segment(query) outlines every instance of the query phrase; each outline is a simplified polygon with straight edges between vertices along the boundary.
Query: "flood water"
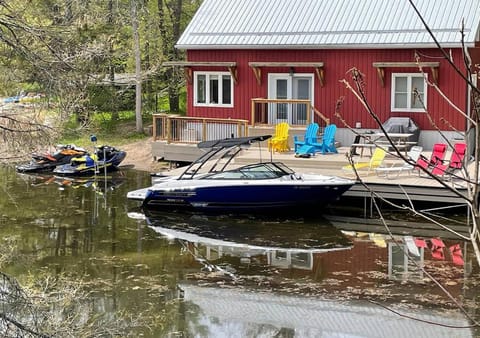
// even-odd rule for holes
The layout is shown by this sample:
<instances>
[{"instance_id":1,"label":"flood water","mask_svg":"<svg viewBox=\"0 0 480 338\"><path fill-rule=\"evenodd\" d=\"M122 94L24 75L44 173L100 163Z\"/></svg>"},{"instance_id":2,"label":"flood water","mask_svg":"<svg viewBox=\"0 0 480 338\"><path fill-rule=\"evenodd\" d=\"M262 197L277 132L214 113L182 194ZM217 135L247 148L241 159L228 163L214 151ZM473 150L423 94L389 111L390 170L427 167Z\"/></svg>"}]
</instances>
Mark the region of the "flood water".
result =
<instances>
[{"instance_id":1,"label":"flood water","mask_svg":"<svg viewBox=\"0 0 480 338\"><path fill-rule=\"evenodd\" d=\"M123 336L172 337L476 337L480 331L472 326L472 319L479 320L479 270L469 244L454 235L441 231L416 229L414 237L405 237L400 226L391 237L380 225L366 226L366 220L346 218L342 208L329 208L315 216L301 218L218 215L214 216L181 212L142 212L134 201L128 201L125 196L128 191L147 186L150 182L150 174L129 169L123 169L104 178L71 180L63 178L17 174L13 168L4 167L0 169L0 235L3 247L10 247L14 257L3 264L2 271L18 280L21 285L32 278L65 276L83 284L90 292L79 312L100 318L112 318L123 312L132 322L126 321ZM465 308L460 310L446 292ZM442 288L428 277L434 277ZM402 216L392 215L398 221Z\"/></svg>"}]
</instances>

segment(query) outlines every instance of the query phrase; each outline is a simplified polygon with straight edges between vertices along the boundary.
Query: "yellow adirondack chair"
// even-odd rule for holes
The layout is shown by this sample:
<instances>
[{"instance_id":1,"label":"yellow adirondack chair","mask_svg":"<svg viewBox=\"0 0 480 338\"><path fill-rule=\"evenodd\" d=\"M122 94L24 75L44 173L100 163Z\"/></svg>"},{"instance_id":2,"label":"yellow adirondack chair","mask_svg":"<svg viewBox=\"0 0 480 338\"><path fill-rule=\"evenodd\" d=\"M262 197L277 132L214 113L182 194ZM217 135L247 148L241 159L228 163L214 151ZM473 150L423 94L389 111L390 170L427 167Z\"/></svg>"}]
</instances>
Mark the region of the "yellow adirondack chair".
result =
<instances>
[{"instance_id":1,"label":"yellow adirondack chair","mask_svg":"<svg viewBox=\"0 0 480 338\"><path fill-rule=\"evenodd\" d=\"M288 123L284 122L277 124L275 130L275 134L268 142L268 148L270 151L285 152L290 150L289 144L288 143L289 131L289 127Z\"/></svg>"},{"instance_id":2,"label":"yellow adirondack chair","mask_svg":"<svg viewBox=\"0 0 480 338\"><path fill-rule=\"evenodd\" d=\"M345 171L350 171L366 169L368 170L368 173L372 170L381 166L386 155L386 151L384 149L377 147L374 152L370 160L370 161L361 162L357 162L352 165L348 165L341 168Z\"/></svg>"}]
</instances>

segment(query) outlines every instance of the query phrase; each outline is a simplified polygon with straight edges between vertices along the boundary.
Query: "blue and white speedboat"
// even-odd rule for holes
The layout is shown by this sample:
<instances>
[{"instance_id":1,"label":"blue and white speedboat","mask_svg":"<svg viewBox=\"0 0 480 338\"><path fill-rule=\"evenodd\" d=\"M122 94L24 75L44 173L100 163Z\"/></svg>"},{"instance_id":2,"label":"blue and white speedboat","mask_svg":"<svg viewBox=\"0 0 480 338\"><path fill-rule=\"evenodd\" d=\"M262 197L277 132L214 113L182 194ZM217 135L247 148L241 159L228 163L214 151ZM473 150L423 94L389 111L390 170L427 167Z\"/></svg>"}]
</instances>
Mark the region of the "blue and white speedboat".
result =
<instances>
[{"instance_id":1,"label":"blue and white speedboat","mask_svg":"<svg viewBox=\"0 0 480 338\"><path fill-rule=\"evenodd\" d=\"M276 210L292 211L309 208L316 209L336 200L355 183L353 180L332 176L312 174L299 174L280 162L262 162L235 167L233 158L252 144L266 140L272 136L260 136L246 137L200 142L197 147L209 150L186 168L180 176L162 178L150 187L129 192L126 198L142 201L143 207L185 208L202 211L227 212L252 212Z\"/></svg>"}]
</instances>

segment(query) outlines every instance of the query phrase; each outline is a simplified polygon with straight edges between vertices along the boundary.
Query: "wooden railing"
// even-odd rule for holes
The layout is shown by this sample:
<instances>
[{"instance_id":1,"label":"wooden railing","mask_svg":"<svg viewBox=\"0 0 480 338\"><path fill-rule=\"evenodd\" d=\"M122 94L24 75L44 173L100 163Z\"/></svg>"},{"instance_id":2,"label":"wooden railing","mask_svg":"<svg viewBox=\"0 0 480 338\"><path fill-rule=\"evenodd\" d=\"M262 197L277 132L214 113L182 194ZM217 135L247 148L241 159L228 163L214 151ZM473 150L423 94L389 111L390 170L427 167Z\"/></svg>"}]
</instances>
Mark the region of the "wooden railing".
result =
<instances>
[{"instance_id":1,"label":"wooden railing","mask_svg":"<svg viewBox=\"0 0 480 338\"><path fill-rule=\"evenodd\" d=\"M324 125L329 125L330 123L330 119L328 118L319 111L314 107L312 105L312 109L315 115L316 115L326 124Z\"/></svg>"},{"instance_id":2,"label":"wooden railing","mask_svg":"<svg viewBox=\"0 0 480 338\"><path fill-rule=\"evenodd\" d=\"M251 123L253 126L258 125L274 125L280 122L287 122L293 126L305 126L311 123L312 112L320 118L323 122L326 125L330 124L330 119L325 116L314 107L312 105L310 100L294 100L272 99L256 98L251 100Z\"/></svg>"},{"instance_id":3,"label":"wooden railing","mask_svg":"<svg viewBox=\"0 0 480 338\"><path fill-rule=\"evenodd\" d=\"M176 115L160 113L162 114L153 114L153 138L155 141L160 140L166 141L169 143L197 143L203 141L227 138L230 137L241 137L248 136L248 120L227 119L205 118L185 117Z\"/></svg>"}]
</instances>

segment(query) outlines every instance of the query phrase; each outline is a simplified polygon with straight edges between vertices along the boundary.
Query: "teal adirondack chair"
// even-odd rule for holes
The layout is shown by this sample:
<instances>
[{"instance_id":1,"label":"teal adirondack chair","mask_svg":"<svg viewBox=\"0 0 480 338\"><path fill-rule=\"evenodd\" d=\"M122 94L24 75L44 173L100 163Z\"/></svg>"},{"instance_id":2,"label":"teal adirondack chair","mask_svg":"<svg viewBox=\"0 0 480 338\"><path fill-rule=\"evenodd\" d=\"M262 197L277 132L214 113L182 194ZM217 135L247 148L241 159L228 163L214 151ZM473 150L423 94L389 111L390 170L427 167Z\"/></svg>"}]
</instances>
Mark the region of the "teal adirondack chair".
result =
<instances>
[{"instance_id":1,"label":"teal adirondack chair","mask_svg":"<svg viewBox=\"0 0 480 338\"><path fill-rule=\"evenodd\" d=\"M338 152L335 146L335 136L337 128L335 124L331 124L326 127L325 126L324 132L321 143L312 143L315 147L315 151L319 151L323 154L328 153L338 153Z\"/></svg>"},{"instance_id":2,"label":"teal adirondack chair","mask_svg":"<svg viewBox=\"0 0 480 338\"><path fill-rule=\"evenodd\" d=\"M313 122L308 125L304 136L302 141L298 136L294 136L294 146L295 154L298 155L315 154L315 149L314 144L317 143L317 134L319 129L319 125Z\"/></svg>"}]
</instances>

